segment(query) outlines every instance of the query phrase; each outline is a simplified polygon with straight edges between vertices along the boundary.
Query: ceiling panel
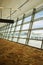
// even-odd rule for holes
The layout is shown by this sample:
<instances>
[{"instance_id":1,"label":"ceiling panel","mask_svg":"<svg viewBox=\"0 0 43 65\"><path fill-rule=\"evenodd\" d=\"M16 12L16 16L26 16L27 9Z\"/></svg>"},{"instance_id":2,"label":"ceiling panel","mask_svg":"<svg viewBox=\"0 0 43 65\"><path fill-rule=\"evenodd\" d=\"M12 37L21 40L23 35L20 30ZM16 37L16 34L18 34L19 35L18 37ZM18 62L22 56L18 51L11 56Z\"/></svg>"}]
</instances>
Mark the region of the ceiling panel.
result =
<instances>
[{"instance_id":1,"label":"ceiling panel","mask_svg":"<svg viewBox=\"0 0 43 65\"><path fill-rule=\"evenodd\" d=\"M12 12L16 10L17 10L14 15L14 18L16 18L22 14L38 6L41 4L43 4L43 0L0 0L1 5L0 6L3 7L8 8L12 8ZM10 14L9 11L4 9L3 12L3 18L7 18L5 17L8 16ZM25 5L20 8L19 7L24 4L25 3ZM24 2L29 1L27 3ZM19 8L19 9L18 10L18 8Z\"/></svg>"}]
</instances>

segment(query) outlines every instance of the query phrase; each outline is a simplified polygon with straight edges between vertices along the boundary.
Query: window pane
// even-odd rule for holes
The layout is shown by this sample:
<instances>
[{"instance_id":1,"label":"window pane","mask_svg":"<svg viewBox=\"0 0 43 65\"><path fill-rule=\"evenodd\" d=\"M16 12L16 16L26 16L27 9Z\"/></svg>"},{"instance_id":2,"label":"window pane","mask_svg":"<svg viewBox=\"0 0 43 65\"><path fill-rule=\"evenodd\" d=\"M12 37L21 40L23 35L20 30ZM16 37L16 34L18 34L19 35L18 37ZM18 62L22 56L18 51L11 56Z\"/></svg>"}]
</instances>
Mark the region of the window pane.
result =
<instances>
[{"instance_id":1,"label":"window pane","mask_svg":"<svg viewBox=\"0 0 43 65\"><path fill-rule=\"evenodd\" d=\"M26 39L19 39L19 41L17 42L24 44L25 44Z\"/></svg>"},{"instance_id":2,"label":"window pane","mask_svg":"<svg viewBox=\"0 0 43 65\"><path fill-rule=\"evenodd\" d=\"M10 28L12 25L13 24L10 24ZM8 25L8 27L9 27L9 26Z\"/></svg>"},{"instance_id":3,"label":"window pane","mask_svg":"<svg viewBox=\"0 0 43 65\"><path fill-rule=\"evenodd\" d=\"M32 31L31 34L30 38L34 39L38 39L42 40L43 38L43 30L34 30L36 31Z\"/></svg>"},{"instance_id":4,"label":"window pane","mask_svg":"<svg viewBox=\"0 0 43 65\"><path fill-rule=\"evenodd\" d=\"M18 37L19 32L14 32L13 36L16 37Z\"/></svg>"},{"instance_id":5,"label":"window pane","mask_svg":"<svg viewBox=\"0 0 43 65\"><path fill-rule=\"evenodd\" d=\"M8 39L8 37L5 38Z\"/></svg>"},{"instance_id":6,"label":"window pane","mask_svg":"<svg viewBox=\"0 0 43 65\"><path fill-rule=\"evenodd\" d=\"M12 34L10 32L9 36L12 37Z\"/></svg>"},{"instance_id":7,"label":"window pane","mask_svg":"<svg viewBox=\"0 0 43 65\"><path fill-rule=\"evenodd\" d=\"M17 25L21 24L22 22L22 20L18 21Z\"/></svg>"},{"instance_id":8,"label":"window pane","mask_svg":"<svg viewBox=\"0 0 43 65\"><path fill-rule=\"evenodd\" d=\"M9 28L8 31L9 33Z\"/></svg>"},{"instance_id":9,"label":"window pane","mask_svg":"<svg viewBox=\"0 0 43 65\"><path fill-rule=\"evenodd\" d=\"M13 39L11 38L10 36L9 40Z\"/></svg>"},{"instance_id":10,"label":"window pane","mask_svg":"<svg viewBox=\"0 0 43 65\"><path fill-rule=\"evenodd\" d=\"M12 28L11 31L14 31L14 28Z\"/></svg>"},{"instance_id":11,"label":"window pane","mask_svg":"<svg viewBox=\"0 0 43 65\"><path fill-rule=\"evenodd\" d=\"M39 48L41 48L41 43L43 42L34 40L29 40L29 41L28 45Z\"/></svg>"},{"instance_id":12,"label":"window pane","mask_svg":"<svg viewBox=\"0 0 43 65\"><path fill-rule=\"evenodd\" d=\"M9 33L12 34L13 34L13 32Z\"/></svg>"},{"instance_id":13,"label":"window pane","mask_svg":"<svg viewBox=\"0 0 43 65\"><path fill-rule=\"evenodd\" d=\"M41 21L37 21L33 23L33 27L31 28L42 28L43 26L43 20L39 20Z\"/></svg>"},{"instance_id":14,"label":"window pane","mask_svg":"<svg viewBox=\"0 0 43 65\"><path fill-rule=\"evenodd\" d=\"M31 16L28 17L27 16L24 20L24 24L26 22L29 22L31 20Z\"/></svg>"},{"instance_id":15,"label":"window pane","mask_svg":"<svg viewBox=\"0 0 43 65\"><path fill-rule=\"evenodd\" d=\"M14 27L16 23L13 23L13 25Z\"/></svg>"},{"instance_id":16,"label":"window pane","mask_svg":"<svg viewBox=\"0 0 43 65\"><path fill-rule=\"evenodd\" d=\"M13 38L13 41L16 42L17 42L17 38Z\"/></svg>"},{"instance_id":17,"label":"window pane","mask_svg":"<svg viewBox=\"0 0 43 65\"><path fill-rule=\"evenodd\" d=\"M20 30L20 26L17 26L15 31Z\"/></svg>"},{"instance_id":18,"label":"window pane","mask_svg":"<svg viewBox=\"0 0 43 65\"><path fill-rule=\"evenodd\" d=\"M20 37L24 38L28 37L27 36L28 31L22 31L20 35Z\"/></svg>"},{"instance_id":19,"label":"window pane","mask_svg":"<svg viewBox=\"0 0 43 65\"><path fill-rule=\"evenodd\" d=\"M9 27L8 31L12 30L10 29Z\"/></svg>"},{"instance_id":20,"label":"window pane","mask_svg":"<svg viewBox=\"0 0 43 65\"><path fill-rule=\"evenodd\" d=\"M29 24L24 24L22 28L22 30L29 29Z\"/></svg>"},{"instance_id":21,"label":"window pane","mask_svg":"<svg viewBox=\"0 0 43 65\"><path fill-rule=\"evenodd\" d=\"M43 17L43 11L39 11L41 12L36 13L35 18L36 19L42 17Z\"/></svg>"}]
</instances>

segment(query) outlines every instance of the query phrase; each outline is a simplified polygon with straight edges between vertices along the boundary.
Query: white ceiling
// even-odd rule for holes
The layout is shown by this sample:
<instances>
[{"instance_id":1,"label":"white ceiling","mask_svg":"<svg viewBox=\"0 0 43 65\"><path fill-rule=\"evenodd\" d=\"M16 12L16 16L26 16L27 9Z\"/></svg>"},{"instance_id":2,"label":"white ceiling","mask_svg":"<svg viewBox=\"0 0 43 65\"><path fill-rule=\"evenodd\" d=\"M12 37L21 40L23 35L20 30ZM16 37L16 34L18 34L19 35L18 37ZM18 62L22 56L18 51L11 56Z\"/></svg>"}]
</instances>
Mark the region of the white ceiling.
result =
<instances>
[{"instance_id":1,"label":"white ceiling","mask_svg":"<svg viewBox=\"0 0 43 65\"><path fill-rule=\"evenodd\" d=\"M0 0L0 4L1 2L0 6L3 7L8 8L12 8L12 12L16 10L17 10L17 11L14 16L15 18L19 16L27 11L28 11L40 5L41 4L43 4L43 0L28 0L28 1L26 4L19 9L18 9L21 5L27 1L27 0ZM7 12L8 12L8 11L7 10ZM7 13L7 15L8 15L8 14ZM4 18L5 18L5 17L4 16ZM0 24L0 26L1 26L1 25Z\"/></svg>"}]
</instances>

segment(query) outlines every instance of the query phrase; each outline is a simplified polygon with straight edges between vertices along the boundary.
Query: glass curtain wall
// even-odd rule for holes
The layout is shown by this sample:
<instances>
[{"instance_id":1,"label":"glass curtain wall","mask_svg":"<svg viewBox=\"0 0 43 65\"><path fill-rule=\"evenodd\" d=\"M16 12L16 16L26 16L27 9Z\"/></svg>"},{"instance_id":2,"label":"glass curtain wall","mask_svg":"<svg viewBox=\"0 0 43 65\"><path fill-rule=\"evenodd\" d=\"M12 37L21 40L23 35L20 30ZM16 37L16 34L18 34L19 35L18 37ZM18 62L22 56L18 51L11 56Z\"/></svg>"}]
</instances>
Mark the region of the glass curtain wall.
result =
<instances>
[{"instance_id":1,"label":"glass curtain wall","mask_svg":"<svg viewBox=\"0 0 43 65\"><path fill-rule=\"evenodd\" d=\"M43 49L43 41L42 43L43 39L43 10L41 10L38 12L37 13L37 9L34 17L34 20L32 21L32 15L31 15L27 17L23 17L23 18L19 20L19 19L13 22L15 23L11 24L7 24L6 26L0 28L0 38L2 38L12 41L17 42L22 44L26 44L30 46ZM30 33L30 36L28 38L28 34ZM31 29L30 27L30 23L32 27ZM34 24L31 24L31 20L33 23ZM28 43L26 42L28 39ZM31 33L29 32L31 31ZM13 16L13 15L12 14L12 16Z\"/></svg>"}]
</instances>

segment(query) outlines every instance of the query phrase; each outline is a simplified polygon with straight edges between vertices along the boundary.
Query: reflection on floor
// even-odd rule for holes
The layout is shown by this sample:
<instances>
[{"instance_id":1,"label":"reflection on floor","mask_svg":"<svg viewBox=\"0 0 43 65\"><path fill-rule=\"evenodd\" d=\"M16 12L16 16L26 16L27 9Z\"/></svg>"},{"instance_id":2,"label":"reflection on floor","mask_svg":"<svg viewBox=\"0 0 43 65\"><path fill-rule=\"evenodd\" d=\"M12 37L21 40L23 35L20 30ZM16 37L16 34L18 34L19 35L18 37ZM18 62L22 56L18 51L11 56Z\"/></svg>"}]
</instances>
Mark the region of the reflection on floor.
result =
<instances>
[{"instance_id":1,"label":"reflection on floor","mask_svg":"<svg viewBox=\"0 0 43 65\"><path fill-rule=\"evenodd\" d=\"M2 39L0 39L0 65L43 65L43 50L38 49L30 47L25 45L19 44L12 42Z\"/></svg>"}]
</instances>

